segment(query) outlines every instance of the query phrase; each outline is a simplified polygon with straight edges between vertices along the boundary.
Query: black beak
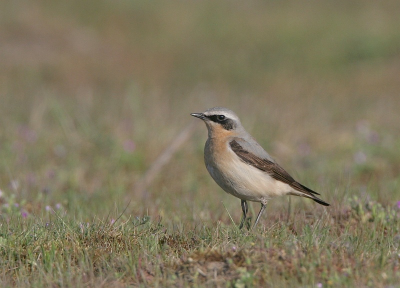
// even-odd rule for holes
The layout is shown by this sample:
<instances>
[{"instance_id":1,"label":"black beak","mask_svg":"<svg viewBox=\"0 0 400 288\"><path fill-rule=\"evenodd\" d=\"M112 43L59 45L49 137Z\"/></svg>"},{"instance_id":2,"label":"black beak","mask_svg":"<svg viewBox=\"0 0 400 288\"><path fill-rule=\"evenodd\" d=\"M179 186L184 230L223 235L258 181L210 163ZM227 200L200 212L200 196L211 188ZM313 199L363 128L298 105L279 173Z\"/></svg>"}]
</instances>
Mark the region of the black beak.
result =
<instances>
[{"instance_id":1,"label":"black beak","mask_svg":"<svg viewBox=\"0 0 400 288\"><path fill-rule=\"evenodd\" d=\"M193 113L190 115L198 118L204 120L204 119L206 116L202 113Z\"/></svg>"}]
</instances>

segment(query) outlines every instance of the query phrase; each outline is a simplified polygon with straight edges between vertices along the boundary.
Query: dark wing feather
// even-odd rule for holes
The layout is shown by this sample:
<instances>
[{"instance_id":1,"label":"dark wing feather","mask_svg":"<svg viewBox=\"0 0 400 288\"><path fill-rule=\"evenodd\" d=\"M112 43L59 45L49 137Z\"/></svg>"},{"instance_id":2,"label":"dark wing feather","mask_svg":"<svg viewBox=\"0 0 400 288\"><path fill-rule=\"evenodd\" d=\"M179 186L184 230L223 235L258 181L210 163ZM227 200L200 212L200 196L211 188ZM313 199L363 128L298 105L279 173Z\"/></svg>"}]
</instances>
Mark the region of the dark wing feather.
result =
<instances>
[{"instance_id":1,"label":"dark wing feather","mask_svg":"<svg viewBox=\"0 0 400 288\"><path fill-rule=\"evenodd\" d=\"M299 183L295 180L280 166L278 164L267 159L263 159L242 148L242 147L237 141L233 140L229 143L231 148L240 159L246 163L251 165L258 169L267 173L273 178L277 180L287 184L294 189L311 196L312 199L323 205L329 205L313 195L313 194L318 195L320 194L310 189Z\"/></svg>"}]
</instances>

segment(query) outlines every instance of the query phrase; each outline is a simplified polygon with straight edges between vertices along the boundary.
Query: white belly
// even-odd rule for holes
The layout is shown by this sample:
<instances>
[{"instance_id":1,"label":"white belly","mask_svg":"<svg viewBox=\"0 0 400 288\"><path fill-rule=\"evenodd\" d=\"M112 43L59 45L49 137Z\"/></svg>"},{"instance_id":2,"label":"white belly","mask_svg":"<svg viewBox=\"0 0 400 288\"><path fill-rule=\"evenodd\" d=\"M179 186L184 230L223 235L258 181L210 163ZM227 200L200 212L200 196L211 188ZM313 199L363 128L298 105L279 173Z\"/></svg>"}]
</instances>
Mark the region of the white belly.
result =
<instances>
[{"instance_id":1,"label":"white belly","mask_svg":"<svg viewBox=\"0 0 400 288\"><path fill-rule=\"evenodd\" d=\"M243 200L262 202L274 197L285 195L293 190L289 185L274 179L266 173L242 161L233 151L228 151L232 154L224 159L222 158L218 158L222 161L217 162L212 159L213 158L206 160L206 167L213 179L227 192ZM229 158L229 162L225 160Z\"/></svg>"}]
</instances>

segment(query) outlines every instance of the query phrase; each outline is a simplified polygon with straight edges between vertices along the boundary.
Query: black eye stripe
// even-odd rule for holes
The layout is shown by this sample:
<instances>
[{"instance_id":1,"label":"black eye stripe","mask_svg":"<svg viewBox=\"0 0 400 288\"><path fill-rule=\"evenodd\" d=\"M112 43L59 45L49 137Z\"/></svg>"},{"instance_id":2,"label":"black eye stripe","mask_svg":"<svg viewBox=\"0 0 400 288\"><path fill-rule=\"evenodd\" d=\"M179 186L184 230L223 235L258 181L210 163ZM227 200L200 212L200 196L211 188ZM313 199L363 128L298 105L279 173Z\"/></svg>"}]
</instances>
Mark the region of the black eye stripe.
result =
<instances>
[{"instance_id":1,"label":"black eye stripe","mask_svg":"<svg viewBox=\"0 0 400 288\"><path fill-rule=\"evenodd\" d=\"M208 117L211 121L215 122L220 123L224 121L226 121L225 115L224 118L225 119L220 119L219 117L224 115L209 115L211 116L207 116L207 119Z\"/></svg>"},{"instance_id":2,"label":"black eye stripe","mask_svg":"<svg viewBox=\"0 0 400 288\"><path fill-rule=\"evenodd\" d=\"M209 116L205 116L209 119L214 122L218 123L226 130L231 130L235 128L236 126L234 121L228 118L227 118L223 115L211 115ZM223 116L223 119L218 118L221 116Z\"/></svg>"}]
</instances>

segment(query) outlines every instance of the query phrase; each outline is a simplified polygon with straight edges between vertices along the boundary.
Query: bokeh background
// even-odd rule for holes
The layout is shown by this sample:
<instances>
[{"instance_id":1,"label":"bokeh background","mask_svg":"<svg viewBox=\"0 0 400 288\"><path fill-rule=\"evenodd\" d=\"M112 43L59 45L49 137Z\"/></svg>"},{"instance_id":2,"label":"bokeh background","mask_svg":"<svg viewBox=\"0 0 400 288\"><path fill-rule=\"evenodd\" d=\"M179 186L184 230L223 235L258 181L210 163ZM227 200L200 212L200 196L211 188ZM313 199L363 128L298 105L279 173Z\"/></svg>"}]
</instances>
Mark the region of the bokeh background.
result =
<instances>
[{"instance_id":1,"label":"bokeh background","mask_svg":"<svg viewBox=\"0 0 400 288\"><path fill-rule=\"evenodd\" d=\"M166 224L181 221L190 228L201 222L212 227L218 221L230 224L229 213L238 222L241 213L238 200L224 193L209 176L203 164L203 146L207 136L205 125L199 121L194 132L142 194L135 191L135 184L180 131L192 122L190 114L215 106L225 106L235 111L248 131L299 181L321 193L324 200L332 203L331 212L336 213L348 206L349 198L370 199L394 207L399 199L400 145L400 32L400 1L144 1L110 0L30 1L2 1L0 13L0 187L3 197L16 204L26 218L60 207L78 219L116 217L126 208L126 215L161 217ZM262 222L267 225L286 214L287 198L272 201ZM323 209L304 199L292 199L293 214Z\"/></svg>"}]
</instances>

